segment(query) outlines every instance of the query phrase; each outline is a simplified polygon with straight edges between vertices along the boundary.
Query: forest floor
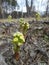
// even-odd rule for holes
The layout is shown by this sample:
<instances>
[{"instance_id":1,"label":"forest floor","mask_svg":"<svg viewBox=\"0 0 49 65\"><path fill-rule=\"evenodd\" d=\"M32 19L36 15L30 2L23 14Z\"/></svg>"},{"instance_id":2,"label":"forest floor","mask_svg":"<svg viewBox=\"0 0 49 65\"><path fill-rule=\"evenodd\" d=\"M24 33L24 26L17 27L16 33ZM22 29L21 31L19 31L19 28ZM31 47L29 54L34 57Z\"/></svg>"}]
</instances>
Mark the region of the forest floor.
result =
<instances>
[{"instance_id":1,"label":"forest floor","mask_svg":"<svg viewBox=\"0 0 49 65\"><path fill-rule=\"evenodd\" d=\"M18 19L13 19L14 22L9 23L11 22L6 22L9 20L5 19L0 19L1 23L0 21L0 65L37 65L38 61L37 59L42 58L40 59L44 59L43 62L45 60L48 64L49 52L49 23L48 25L49 21L48 22L46 21L47 22L43 21L39 21L41 22L35 21L30 21L34 19L32 18L33 19L29 18L27 19L26 17L25 21L28 21L30 25L30 28L28 30L26 36L27 34L25 44L20 47L20 49L19 53L20 57L18 61L16 61L16 60L13 56L13 52L11 48L12 44L11 43L12 38L12 34L17 31L19 31L18 28L19 30L19 26ZM7 28L8 26L7 33L6 32L5 28ZM42 55L43 56L38 58L38 53L39 55L40 53L39 57L40 56ZM9 32L10 29L10 34ZM39 53L38 52L39 50Z\"/></svg>"},{"instance_id":2,"label":"forest floor","mask_svg":"<svg viewBox=\"0 0 49 65\"><path fill-rule=\"evenodd\" d=\"M35 18L28 17L30 18L24 18L25 21L29 21L30 20L31 21ZM9 20L7 19L0 19L0 22L7 22ZM12 21L18 21L19 19L20 18L14 19L13 17Z\"/></svg>"},{"instance_id":3,"label":"forest floor","mask_svg":"<svg viewBox=\"0 0 49 65\"><path fill-rule=\"evenodd\" d=\"M25 21L30 21L35 20L35 17L27 17L29 18L24 18ZM44 21L48 21L49 19L49 17L41 17L40 21L43 20ZM0 22L8 22L8 19L0 19ZM12 21L18 21L19 19L18 17L17 19L13 18Z\"/></svg>"}]
</instances>

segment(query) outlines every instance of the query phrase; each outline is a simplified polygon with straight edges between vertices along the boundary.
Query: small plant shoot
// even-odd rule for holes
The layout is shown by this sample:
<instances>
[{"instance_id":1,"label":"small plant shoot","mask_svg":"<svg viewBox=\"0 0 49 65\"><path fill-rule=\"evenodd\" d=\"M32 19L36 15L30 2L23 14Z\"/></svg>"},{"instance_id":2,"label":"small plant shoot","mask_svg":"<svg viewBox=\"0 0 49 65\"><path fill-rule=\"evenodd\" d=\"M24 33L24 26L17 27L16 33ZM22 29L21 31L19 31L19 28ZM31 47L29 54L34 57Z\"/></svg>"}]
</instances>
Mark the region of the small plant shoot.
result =
<instances>
[{"instance_id":1,"label":"small plant shoot","mask_svg":"<svg viewBox=\"0 0 49 65\"><path fill-rule=\"evenodd\" d=\"M20 49L20 46L23 45L23 44L25 41L24 35L20 32L17 32L13 34L13 38L12 41L13 45L14 55L17 61L19 58L19 53L18 53Z\"/></svg>"},{"instance_id":2,"label":"small plant shoot","mask_svg":"<svg viewBox=\"0 0 49 65\"><path fill-rule=\"evenodd\" d=\"M38 13L36 13L35 17L37 22L38 21L40 20L40 14Z\"/></svg>"},{"instance_id":3,"label":"small plant shoot","mask_svg":"<svg viewBox=\"0 0 49 65\"><path fill-rule=\"evenodd\" d=\"M19 21L21 25L23 22L24 24L24 19L22 18L21 17Z\"/></svg>"},{"instance_id":4,"label":"small plant shoot","mask_svg":"<svg viewBox=\"0 0 49 65\"><path fill-rule=\"evenodd\" d=\"M8 17L8 22L11 22L12 20L12 16L10 14Z\"/></svg>"},{"instance_id":5,"label":"small plant shoot","mask_svg":"<svg viewBox=\"0 0 49 65\"><path fill-rule=\"evenodd\" d=\"M23 17L22 19L21 17L19 21L20 23L20 31L25 35L27 31L29 28L29 23L24 21Z\"/></svg>"},{"instance_id":6,"label":"small plant shoot","mask_svg":"<svg viewBox=\"0 0 49 65\"><path fill-rule=\"evenodd\" d=\"M25 41L24 35L20 32L15 32L17 33L14 33L12 42L14 45L15 51L14 49L15 53L17 51L17 47L20 47L22 44L23 46L23 44Z\"/></svg>"}]
</instances>

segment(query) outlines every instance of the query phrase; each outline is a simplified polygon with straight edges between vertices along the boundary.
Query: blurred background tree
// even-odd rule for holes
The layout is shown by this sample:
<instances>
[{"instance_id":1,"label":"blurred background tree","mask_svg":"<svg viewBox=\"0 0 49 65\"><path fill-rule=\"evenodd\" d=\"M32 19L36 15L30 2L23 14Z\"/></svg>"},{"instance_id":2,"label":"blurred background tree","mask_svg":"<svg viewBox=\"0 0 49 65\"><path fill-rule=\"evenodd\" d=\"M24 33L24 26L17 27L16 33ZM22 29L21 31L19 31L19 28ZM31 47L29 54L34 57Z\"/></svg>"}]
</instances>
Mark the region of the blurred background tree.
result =
<instances>
[{"instance_id":1,"label":"blurred background tree","mask_svg":"<svg viewBox=\"0 0 49 65\"><path fill-rule=\"evenodd\" d=\"M5 9L7 13L8 8L10 10L11 9L12 11L14 7L15 8L17 4L17 1L15 0L0 0L0 13L1 13L0 17L2 18L3 17L4 18ZM4 5L5 3L5 7Z\"/></svg>"},{"instance_id":2,"label":"blurred background tree","mask_svg":"<svg viewBox=\"0 0 49 65\"><path fill-rule=\"evenodd\" d=\"M19 0L0 0L0 18L7 18L8 17L8 15L11 15L13 18L20 18L20 17L34 17L38 11L42 16L49 16L49 0L45 0L45 2L44 3L46 3L46 5L43 4L43 2L44 0L25 0L23 1L23 0L20 0L20 1ZM23 11L23 9L25 10L26 7L26 12ZM43 13L41 11L38 10L42 9ZM44 8L41 7L44 6ZM37 1L37 3L35 3ZM39 3L39 1L41 2ZM24 3L26 4L24 5ZM22 7L25 7L25 8ZM46 8L44 9L44 8ZM20 3L20 4L19 3ZM24 6L23 5L24 5Z\"/></svg>"}]
</instances>

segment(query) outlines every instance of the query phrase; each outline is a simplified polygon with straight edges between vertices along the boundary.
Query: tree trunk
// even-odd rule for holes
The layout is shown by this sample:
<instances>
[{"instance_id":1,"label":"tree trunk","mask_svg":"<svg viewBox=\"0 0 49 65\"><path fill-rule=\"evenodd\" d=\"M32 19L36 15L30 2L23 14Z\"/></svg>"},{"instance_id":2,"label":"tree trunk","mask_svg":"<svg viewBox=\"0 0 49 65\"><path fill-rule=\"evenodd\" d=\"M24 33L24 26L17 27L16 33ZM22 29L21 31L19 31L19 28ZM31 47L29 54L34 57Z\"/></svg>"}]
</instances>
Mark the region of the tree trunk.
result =
<instances>
[{"instance_id":1,"label":"tree trunk","mask_svg":"<svg viewBox=\"0 0 49 65\"><path fill-rule=\"evenodd\" d=\"M28 1L29 0L26 0L26 2L27 14L29 16L31 16L31 12L33 3L33 0L31 0L31 6L29 6Z\"/></svg>"},{"instance_id":2,"label":"tree trunk","mask_svg":"<svg viewBox=\"0 0 49 65\"><path fill-rule=\"evenodd\" d=\"M47 2L46 12L46 16L48 16L49 12L48 14L49 10L49 0Z\"/></svg>"},{"instance_id":3,"label":"tree trunk","mask_svg":"<svg viewBox=\"0 0 49 65\"><path fill-rule=\"evenodd\" d=\"M2 6L1 0L0 1L0 7L2 18L4 18L4 14Z\"/></svg>"}]
</instances>

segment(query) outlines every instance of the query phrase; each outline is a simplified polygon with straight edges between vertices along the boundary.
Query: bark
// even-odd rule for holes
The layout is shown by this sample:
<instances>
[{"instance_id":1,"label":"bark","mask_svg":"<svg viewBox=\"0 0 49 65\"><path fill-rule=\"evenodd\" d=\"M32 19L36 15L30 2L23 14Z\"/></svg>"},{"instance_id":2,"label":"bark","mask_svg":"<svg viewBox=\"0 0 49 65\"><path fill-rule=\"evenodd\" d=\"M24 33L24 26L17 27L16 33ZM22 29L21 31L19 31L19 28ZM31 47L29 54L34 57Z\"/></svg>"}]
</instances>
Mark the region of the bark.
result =
<instances>
[{"instance_id":1,"label":"bark","mask_svg":"<svg viewBox=\"0 0 49 65\"><path fill-rule=\"evenodd\" d=\"M48 15L49 5L49 0L47 2L46 13L46 17Z\"/></svg>"},{"instance_id":2,"label":"bark","mask_svg":"<svg viewBox=\"0 0 49 65\"><path fill-rule=\"evenodd\" d=\"M2 18L4 18L4 14L2 6L2 4L1 0L0 1L0 7Z\"/></svg>"},{"instance_id":3,"label":"bark","mask_svg":"<svg viewBox=\"0 0 49 65\"><path fill-rule=\"evenodd\" d=\"M31 0L31 6L29 6L28 1L29 0L26 0L26 2L27 14L28 16L31 15L32 6L33 4L33 0Z\"/></svg>"}]
</instances>

